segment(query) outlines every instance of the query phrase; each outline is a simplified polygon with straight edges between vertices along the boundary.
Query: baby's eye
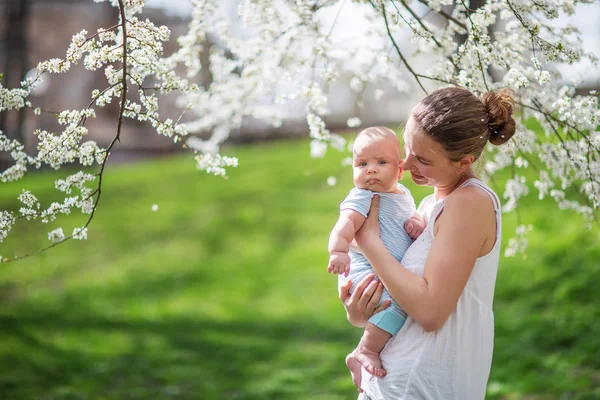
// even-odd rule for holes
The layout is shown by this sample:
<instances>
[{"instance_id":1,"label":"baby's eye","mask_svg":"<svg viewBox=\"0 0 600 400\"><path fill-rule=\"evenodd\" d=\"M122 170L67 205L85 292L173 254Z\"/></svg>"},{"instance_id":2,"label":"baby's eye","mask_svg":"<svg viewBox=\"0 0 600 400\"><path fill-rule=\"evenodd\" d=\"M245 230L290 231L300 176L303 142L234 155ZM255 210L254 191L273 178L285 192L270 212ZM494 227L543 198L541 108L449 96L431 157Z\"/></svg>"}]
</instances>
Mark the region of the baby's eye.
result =
<instances>
[{"instance_id":1,"label":"baby's eye","mask_svg":"<svg viewBox=\"0 0 600 400\"><path fill-rule=\"evenodd\" d=\"M386 164L386 161L382 160L381 161L380 159L379 164L382 165Z\"/></svg>"},{"instance_id":2,"label":"baby's eye","mask_svg":"<svg viewBox=\"0 0 600 400\"><path fill-rule=\"evenodd\" d=\"M365 162L361 162L360 161L359 166L365 166L368 164Z\"/></svg>"}]
</instances>

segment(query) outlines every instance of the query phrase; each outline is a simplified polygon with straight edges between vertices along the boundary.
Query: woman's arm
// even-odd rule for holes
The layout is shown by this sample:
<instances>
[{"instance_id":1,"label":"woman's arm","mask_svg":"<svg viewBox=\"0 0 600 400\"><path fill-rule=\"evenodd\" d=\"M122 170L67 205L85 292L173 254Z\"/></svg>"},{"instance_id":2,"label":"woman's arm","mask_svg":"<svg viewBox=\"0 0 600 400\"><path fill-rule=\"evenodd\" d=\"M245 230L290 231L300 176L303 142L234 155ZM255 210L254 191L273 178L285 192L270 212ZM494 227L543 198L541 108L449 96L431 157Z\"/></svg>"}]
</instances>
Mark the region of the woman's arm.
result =
<instances>
[{"instance_id":1,"label":"woman's arm","mask_svg":"<svg viewBox=\"0 0 600 400\"><path fill-rule=\"evenodd\" d=\"M368 218L362 228L355 236L359 246L392 297L407 313L427 331L438 330L445 322L454 309L492 227L495 223L491 199L484 193L473 187L465 187L457 190L447 198L444 210L438 220L438 230L426 259L423 278L414 274L403 267L387 250L379 238L379 229L377 219ZM377 215L378 199L373 201L370 215Z\"/></svg>"}]
</instances>

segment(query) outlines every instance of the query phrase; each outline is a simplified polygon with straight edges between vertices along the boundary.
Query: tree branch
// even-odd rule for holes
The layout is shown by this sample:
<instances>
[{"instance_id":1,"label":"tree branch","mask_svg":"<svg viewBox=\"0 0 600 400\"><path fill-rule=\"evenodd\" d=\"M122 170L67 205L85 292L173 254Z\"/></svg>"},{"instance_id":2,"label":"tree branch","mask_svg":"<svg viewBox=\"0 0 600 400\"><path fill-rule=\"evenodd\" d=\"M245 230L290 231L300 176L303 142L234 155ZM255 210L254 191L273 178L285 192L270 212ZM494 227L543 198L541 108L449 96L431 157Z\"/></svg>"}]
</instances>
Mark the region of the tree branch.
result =
<instances>
[{"instance_id":1,"label":"tree branch","mask_svg":"<svg viewBox=\"0 0 600 400\"><path fill-rule=\"evenodd\" d=\"M405 66L414 77L421 88L427 95L428 93L424 87L419 79L420 75L414 72L414 71L405 58L399 48L390 30L389 24L386 13L384 4L382 1L382 13L385 23L388 36L392 42L395 49L401 60ZM375 5L372 0L368 0L374 9L377 9Z\"/></svg>"},{"instance_id":2,"label":"tree branch","mask_svg":"<svg viewBox=\"0 0 600 400\"><path fill-rule=\"evenodd\" d=\"M39 254L58 245L66 242L87 228L93 219L98 206L102 191L103 173L111 150L117 141L120 141L120 136L127 95L127 84L126 80L127 72L127 34L125 14L125 10L123 0L118 0L120 12L123 38L123 60L122 91L120 109L116 135L113 138L110 144L105 151L106 154L102 163L100 171L98 174L99 180L97 188L91 195L97 194L92 211L85 225L76 232L70 235L61 241L41 249L36 252L13 258L5 262L11 262Z\"/></svg>"},{"instance_id":3,"label":"tree branch","mask_svg":"<svg viewBox=\"0 0 600 400\"><path fill-rule=\"evenodd\" d=\"M434 10L436 12L444 17L448 20L453 22L465 30L468 30L466 25L461 22L447 13L440 9L439 11ZM433 9L429 6L429 1L425 0L417 0L421 3L428 6L429 7L433 10Z\"/></svg>"}]
</instances>

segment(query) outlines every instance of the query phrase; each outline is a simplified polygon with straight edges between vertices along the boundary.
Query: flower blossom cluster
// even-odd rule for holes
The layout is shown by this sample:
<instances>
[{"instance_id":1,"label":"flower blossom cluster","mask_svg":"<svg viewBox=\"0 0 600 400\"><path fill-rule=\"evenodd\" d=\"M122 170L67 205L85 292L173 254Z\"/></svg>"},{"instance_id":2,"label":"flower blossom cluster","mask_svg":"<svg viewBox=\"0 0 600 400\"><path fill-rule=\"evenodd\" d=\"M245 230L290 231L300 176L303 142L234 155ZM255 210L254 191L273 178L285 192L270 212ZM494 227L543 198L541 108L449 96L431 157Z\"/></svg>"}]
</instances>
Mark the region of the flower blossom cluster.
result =
<instances>
[{"instance_id":1,"label":"flower blossom cluster","mask_svg":"<svg viewBox=\"0 0 600 400\"><path fill-rule=\"evenodd\" d=\"M473 10L469 1L433 0L418 2L393 2L382 0L300 0L294 1L242 0L237 8L240 25L235 27L219 0L194 0L187 32L175 39L179 47L172 54L164 54L164 44L172 38L170 30L141 17L145 0L93 0L119 9L117 25L91 33L83 30L74 35L64 57L39 62L37 76L12 89L0 86L0 112L28 107L38 116L42 111L27 100L32 87L46 74L67 73L73 65L82 64L87 71L103 70L106 85L92 91L89 106L59 112L56 117L63 128L61 132L35 131L39 144L35 155L26 154L22 145L0 133L0 151L9 153L14 163L0 174L2 182L21 179L29 168L45 165L58 169L71 163L101 170L96 175L81 171L55 183L56 188L66 195L63 201L45 205L27 190L20 195L21 210L0 211L0 242L19 218L38 219L44 224L75 209L91 216L86 225L74 229L69 237L58 227L47 234L52 243L87 238L87 228L99 199L104 165L120 132L120 127L108 148L101 148L93 141L85 140L88 132L85 122L96 115L94 110L117 102L120 106L119 125L123 117L148 123L160 135L167 136L193 152L198 168L211 174L225 177L227 169L238 165L238 159L220 155L220 145L249 118L278 128L291 117L288 105L302 103L313 157L323 157L330 147L343 152L349 147L344 138L328 129L330 87L346 84L355 102L355 112L346 121L353 130L362 125L360 111L368 95L380 102L387 93L430 90L441 85L461 85L478 94L505 87L515 90L519 117L516 135L504 146L490 149L483 168L489 176L508 167L514 172L504 187L504 212L518 211L519 200L535 190L540 199L551 197L559 208L574 211L590 222L600 204L600 110L597 93L575 94L574 84L561 77L556 65L598 60L582 50L582 39L576 27L554 24L559 15L571 15L577 5L591 0L500 1L490 0ZM364 40L334 40L343 8L350 7L361 16L365 26ZM181 114L168 116L161 115L160 96L176 92ZM506 253L510 256L525 249L528 227L521 224ZM427 69L415 70L413 56L428 56ZM543 133L534 132L527 122L535 118ZM411 44L401 39L407 31ZM535 178L524 172L533 169Z\"/></svg>"}]
</instances>

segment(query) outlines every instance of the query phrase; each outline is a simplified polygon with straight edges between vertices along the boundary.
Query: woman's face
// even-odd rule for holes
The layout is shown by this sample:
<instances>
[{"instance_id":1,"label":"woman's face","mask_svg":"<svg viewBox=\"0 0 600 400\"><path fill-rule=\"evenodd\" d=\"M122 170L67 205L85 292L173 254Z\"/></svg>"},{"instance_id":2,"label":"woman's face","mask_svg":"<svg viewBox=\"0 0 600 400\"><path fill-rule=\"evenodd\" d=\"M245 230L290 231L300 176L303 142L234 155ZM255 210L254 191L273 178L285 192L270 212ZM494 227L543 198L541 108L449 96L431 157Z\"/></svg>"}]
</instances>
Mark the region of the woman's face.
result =
<instances>
[{"instance_id":1,"label":"woman's face","mask_svg":"<svg viewBox=\"0 0 600 400\"><path fill-rule=\"evenodd\" d=\"M457 163L448 159L442 145L435 141L425 133L420 132L411 116L407 122L403 135L405 158L403 162L403 169L410 172L412 180L418 185L423 186L430 186L434 187L450 185L456 182L460 175L460 171Z\"/></svg>"}]
</instances>

